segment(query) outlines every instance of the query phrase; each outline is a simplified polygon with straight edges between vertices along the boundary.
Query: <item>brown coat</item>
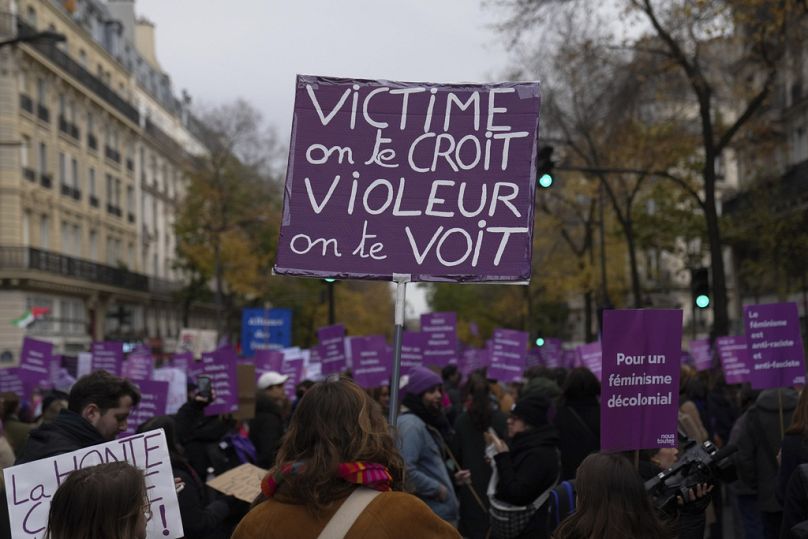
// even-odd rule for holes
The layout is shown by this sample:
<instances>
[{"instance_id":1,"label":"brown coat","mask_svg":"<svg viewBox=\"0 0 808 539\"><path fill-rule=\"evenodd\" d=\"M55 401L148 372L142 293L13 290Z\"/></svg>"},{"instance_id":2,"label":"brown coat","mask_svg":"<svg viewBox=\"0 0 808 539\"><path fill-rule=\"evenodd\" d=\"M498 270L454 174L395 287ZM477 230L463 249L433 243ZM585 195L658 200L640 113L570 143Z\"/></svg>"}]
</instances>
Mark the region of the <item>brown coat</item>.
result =
<instances>
[{"instance_id":1,"label":"brown coat","mask_svg":"<svg viewBox=\"0 0 808 539\"><path fill-rule=\"evenodd\" d=\"M344 539L411 539L415 538L460 539L460 535L452 526L435 515L427 505L415 496L400 492L384 492L377 496L362 512L346 535ZM330 519L345 499L336 502L316 520L303 505L286 504L271 499L262 503L249 512L239 524L231 539L316 539Z\"/></svg>"}]
</instances>

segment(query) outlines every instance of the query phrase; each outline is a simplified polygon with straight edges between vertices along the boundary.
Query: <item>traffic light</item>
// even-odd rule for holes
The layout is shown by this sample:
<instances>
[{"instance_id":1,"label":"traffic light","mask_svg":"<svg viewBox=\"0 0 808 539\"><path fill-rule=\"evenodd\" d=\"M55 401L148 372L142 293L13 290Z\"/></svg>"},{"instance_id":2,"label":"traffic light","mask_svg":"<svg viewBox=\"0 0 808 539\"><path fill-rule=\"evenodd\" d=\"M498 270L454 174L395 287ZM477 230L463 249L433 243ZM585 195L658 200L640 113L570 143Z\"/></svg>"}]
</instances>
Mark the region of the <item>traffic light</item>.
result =
<instances>
[{"instance_id":1,"label":"traffic light","mask_svg":"<svg viewBox=\"0 0 808 539\"><path fill-rule=\"evenodd\" d=\"M552 160L553 148L552 146L544 146L538 149L537 164L537 182L539 186L546 189L551 187L554 181L553 175L554 161Z\"/></svg>"},{"instance_id":2,"label":"traffic light","mask_svg":"<svg viewBox=\"0 0 808 539\"><path fill-rule=\"evenodd\" d=\"M711 305L711 295L709 273L708 268L696 268L691 270L691 289L694 305L701 309L705 309Z\"/></svg>"},{"instance_id":3,"label":"traffic light","mask_svg":"<svg viewBox=\"0 0 808 539\"><path fill-rule=\"evenodd\" d=\"M538 346L536 347L541 347L545 344L545 340L541 337L538 337L535 342L535 344Z\"/></svg>"}]
</instances>

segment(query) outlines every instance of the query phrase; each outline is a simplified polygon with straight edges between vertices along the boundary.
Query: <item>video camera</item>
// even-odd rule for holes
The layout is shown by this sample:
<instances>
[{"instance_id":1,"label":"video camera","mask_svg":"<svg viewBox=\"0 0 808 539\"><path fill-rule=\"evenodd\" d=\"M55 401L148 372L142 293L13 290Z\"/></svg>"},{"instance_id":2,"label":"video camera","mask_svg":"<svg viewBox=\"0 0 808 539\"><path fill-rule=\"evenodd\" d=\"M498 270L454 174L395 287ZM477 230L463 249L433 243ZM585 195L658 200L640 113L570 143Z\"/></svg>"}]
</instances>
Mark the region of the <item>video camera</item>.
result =
<instances>
[{"instance_id":1,"label":"video camera","mask_svg":"<svg viewBox=\"0 0 808 539\"><path fill-rule=\"evenodd\" d=\"M703 483L714 483L719 480L730 481L735 479L734 464L729 457L739 449L735 446L727 446L720 450L712 443L707 441L700 445L693 441L689 441L685 446L676 463L670 468L661 472L645 483L646 492L653 498L656 507L660 510L667 512L675 511L676 498L680 497L684 500L688 500L688 491Z\"/></svg>"}]
</instances>

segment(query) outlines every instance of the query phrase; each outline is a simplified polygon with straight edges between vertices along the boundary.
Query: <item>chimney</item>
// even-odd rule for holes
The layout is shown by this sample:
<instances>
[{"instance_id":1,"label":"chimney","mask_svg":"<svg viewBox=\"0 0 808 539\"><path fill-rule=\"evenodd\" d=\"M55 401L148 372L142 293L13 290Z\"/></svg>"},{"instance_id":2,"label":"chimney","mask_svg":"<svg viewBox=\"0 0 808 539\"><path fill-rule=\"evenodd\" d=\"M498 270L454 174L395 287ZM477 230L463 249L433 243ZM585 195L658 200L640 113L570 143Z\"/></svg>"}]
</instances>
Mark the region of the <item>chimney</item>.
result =
<instances>
[{"instance_id":1,"label":"chimney","mask_svg":"<svg viewBox=\"0 0 808 539\"><path fill-rule=\"evenodd\" d=\"M153 68L162 73L163 71L159 64L156 56L155 37L155 25L150 21L142 17L135 20L135 44L137 49L140 54Z\"/></svg>"}]
</instances>

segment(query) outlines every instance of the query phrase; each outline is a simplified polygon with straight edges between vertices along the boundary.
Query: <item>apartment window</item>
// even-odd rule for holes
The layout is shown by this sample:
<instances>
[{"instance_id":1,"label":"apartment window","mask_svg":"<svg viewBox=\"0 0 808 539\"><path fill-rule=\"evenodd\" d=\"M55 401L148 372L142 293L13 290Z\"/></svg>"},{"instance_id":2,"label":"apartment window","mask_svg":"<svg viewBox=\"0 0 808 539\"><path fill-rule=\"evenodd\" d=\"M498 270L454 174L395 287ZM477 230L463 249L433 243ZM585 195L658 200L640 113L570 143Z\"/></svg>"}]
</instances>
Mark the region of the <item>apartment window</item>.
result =
<instances>
[{"instance_id":1,"label":"apartment window","mask_svg":"<svg viewBox=\"0 0 808 539\"><path fill-rule=\"evenodd\" d=\"M22 143L20 147L20 155L21 165L24 169L29 167L29 154L31 143L31 138L23 134L22 139Z\"/></svg>"},{"instance_id":2,"label":"apartment window","mask_svg":"<svg viewBox=\"0 0 808 539\"><path fill-rule=\"evenodd\" d=\"M158 255L155 253L153 257L153 274L155 277L159 276L159 262Z\"/></svg>"},{"instance_id":3,"label":"apartment window","mask_svg":"<svg viewBox=\"0 0 808 539\"><path fill-rule=\"evenodd\" d=\"M90 167L88 174L88 192L89 196L95 197L97 196L96 185L96 172L94 168Z\"/></svg>"},{"instance_id":4,"label":"apartment window","mask_svg":"<svg viewBox=\"0 0 808 539\"><path fill-rule=\"evenodd\" d=\"M22 228L22 242L24 246L30 246L30 235L31 215L31 211L26 209L23 213Z\"/></svg>"},{"instance_id":5,"label":"apartment window","mask_svg":"<svg viewBox=\"0 0 808 539\"><path fill-rule=\"evenodd\" d=\"M71 167L72 187L75 189L80 189L81 186L79 177L78 164L77 160L74 157L71 162Z\"/></svg>"},{"instance_id":6,"label":"apartment window","mask_svg":"<svg viewBox=\"0 0 808 539\"><path fill-rule=\"evenodd\" d=\"M28 94L28 79L27 75L25 71L20 71L18 82L19 86L19 92L23 94Z\"/></svg>"},{"instance_id":7,"label":"apartment window","mask_svg":"<svg viewBox=\"0 0 808 539\"><path fill-rule=\"evenodd\" d=\"M86 53L83 49L79 49L79 62L84 69L87 69L87 58Z\"/></svg>"},{"instance_id":8,"label":"apartment window","mask_svg":"<svg viewBox=\"0 0 808 539\"><path fill-rule=\"evenodd\" d=\"M118 178L116 178L114 187L115 187L114 195L115 205L116 207L120 208L121 200L121 180Z\"/></svg>"},{"instance_id":9,"label":"apartment window","mask_svg":"<svg viewBox=\"0 0 808 539\"><path fill-rule=\"evenodd\" d=\"M110 174L106 174L106 196L108 204L113 205L114 185L113 178Z\"/></svg>"},{"instance_id":10,"label":"apartment window","mask_svg":"<svg viewBox=\"0 0 808 539\"><path fill-rule=\"evenodd\" d=\"M26 17L28 22L32 27L37 28L37 14L35 8L29 5L26 12Z\"/></svg>"},{"instance_id":11,"label":"apartment window","mask_svg":"<svg viewBox=\"0 0 808 539\"><path fill-rule=\"evenodd\" d=\"M39 157L38 161L39 169L40 174L43 174L47 172L47 148L45 143L39 143Z\"/></svg>"},{"instance_id":12,"label":"apartment window","mask_svg":"<svg viewBox=\"0 0 808 539\"><path fill-rule=\"evenodd\" d=\"M38 77L37 82L37 99L39 103L45 105L47 96L46 87L46 83L44 79Z\"/></svg>"},{"instance_id":13,"label":"apartment window","mask_svg":"<svg viewBox=\"0 0 808 539\"><path fill-rule=\"evenodd\" d=\"M127 191L126 198L127 210L130 214L134 214L135 210L134 203L134 190L132 186L127 186L126 191Z\"/></svg>"},{"instance_id":14,"label":"apartment window","mask_svg":"<svg viewBox=\"0 0 808 539\"><path fill-rule=\"evenodd\" d=\"M130 242L127 247L127 264L130 269L134 270L135 266L135 249L134 244Z\"/></svg>"},{"instance_id":15,"label":"apartment window","mask_svg":"<svg viewBox=\"0 0 808 539\"><path fill-rule=\"evenodd\" d=\"M82 246L81 235L81 227L78 223L72 226L72 251L73 255L77 257L81 257Z\"/></svg>"},{"instance_id":16,"label":"apartment window","mask_svg":"<svg viewBox=\"0 0 808 539\"><path fill-rule=\"evenodd\" d=\"M72 254L72 239L71 235L72 231L72 227L64 220L61 225L61 251L65 254L69 255Z\"/></svg>"},{"instance_id":17,"label":"apartment window","mask_svg":"<svg viewBox=\"0 0 808 539\"><path fill-rule=\"evenodd\" d=\"M67 178L66 158L64 153L60 151L59 156L59 177L61 185L68 185Z\"/></svg>"},{"instance_id":18,"label":"apartment window","mask_svg":"<svg viewBox=\"0 0 808 539\"><path fill-rule=\"evenodd\" d=\"M89 256L92 261L97 261L98 257L98 251L97 253L98 245L98 236L97 231L93 229L89 233Z\"/></svg>"},{"instance_id":19,"label":"apartment window","mask_svg":"<svg viewBox=\"0 0 808 539\"><path fill-rule=\"evenodd\" d=\"M87 129L88 133L94 133L95 129L94 122L94 117L92 113L88 111L87 116Z\"/></svg>"},{"instance_id":20,"label":"apartment window","mask_svg":"<svg viewBox=\"0 0 808 539\"><path fill-rule=\"evenodd\" d=\"M59 97L59 114L66 119L66 100L64 94L59 94L58 99Z\"/></svg>"},{"instance_id":21,"label":"apartment window","mask_svg":"<svg viewBox=\"0 0 808 539\"><path fill-rule=\"evenodd\" d=\"M49 216L42 214L40 220L40 247L46 250L50 248L50 227Z\"/></svg>"}]
</instances>

